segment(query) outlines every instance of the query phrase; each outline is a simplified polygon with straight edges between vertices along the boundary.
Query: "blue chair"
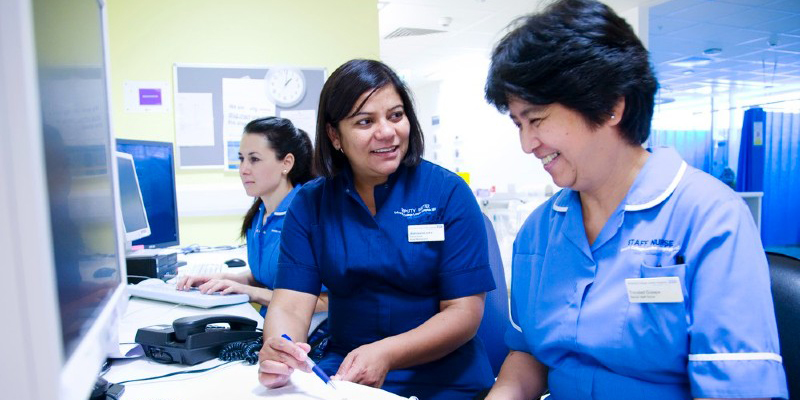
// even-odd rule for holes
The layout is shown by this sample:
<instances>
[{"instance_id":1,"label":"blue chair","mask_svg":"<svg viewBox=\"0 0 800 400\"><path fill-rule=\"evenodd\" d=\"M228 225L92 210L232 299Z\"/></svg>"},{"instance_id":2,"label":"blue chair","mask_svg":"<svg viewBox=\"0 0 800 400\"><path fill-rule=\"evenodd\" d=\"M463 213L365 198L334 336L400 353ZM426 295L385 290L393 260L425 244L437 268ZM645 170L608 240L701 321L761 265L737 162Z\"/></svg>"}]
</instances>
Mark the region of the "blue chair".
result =
<instances>
[{"instance_id":1,"label":"blue chair","mask_svg":"<svg viewBox=\"0 0 800 400\"><path fill-rule=\"evenodd\" d=\"M497 288L486 295L485 305L483 318L478 330L477 335L484 344L495 376L499 373L501 365L508 354L509 350L504 341L504 336L509 317L508 304L509 299L502 259L494 228L488 217L484 214L484 221L487 233L489 261Z\"/></svg>"}]
</instances>

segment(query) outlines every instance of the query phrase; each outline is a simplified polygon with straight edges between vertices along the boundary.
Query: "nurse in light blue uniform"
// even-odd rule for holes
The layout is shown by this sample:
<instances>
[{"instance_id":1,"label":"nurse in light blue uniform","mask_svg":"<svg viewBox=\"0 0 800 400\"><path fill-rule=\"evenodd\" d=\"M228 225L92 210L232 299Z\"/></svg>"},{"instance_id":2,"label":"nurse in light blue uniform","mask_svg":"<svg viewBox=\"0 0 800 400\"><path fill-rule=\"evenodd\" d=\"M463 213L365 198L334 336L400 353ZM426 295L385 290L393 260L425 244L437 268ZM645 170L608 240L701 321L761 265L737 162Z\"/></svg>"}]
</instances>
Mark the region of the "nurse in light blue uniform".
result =
<instances>
[{"instance_id":1,"label":"nurse in light blue uniform","mask_svg":"<svg viewBox=\"0 0 800 400\"><path fill-rule=\"evenodd\" d=\"M487 100L508 113L519 129L522 151L536 156L561 190L531 214L516 237L512 261L511 316L506 341L511 349L488 399L532 399L548 388L552 399L599 399L784 398L788 396L778 341L766 259L754 221L741 197L715 178L686 164L674 150L665 148L648 151L640 145L647 140L657 84L645 50L629 26L608 7L594 0L559 0L541 13L530 16L496 46L486 88Z\"/></svg>"},{"instance_id":2,"label":"nurse in light blue uniform","mask_svg":"<svg viewBox=\"0 0 800 400\"><path fill-rule=\"evenodd\" d=\"M250 271L239 273L225 273L208 276L182 276L175 285L180 290L186 290L196 285L203 293L244 293L250 296L251 301L263 305L260 312L263 317L271 300L276 274L279 243L286 212L295 195L305 182L311 179L311 156L312 148L310 139L305 132L297 128L287 119L275 117L267 117L254 120L247 124L240 145L239 156L240 162L239 171L241 180L247 194L255 198L243 221L241 235L246 238ZM327 302L324 294L316 306L316 311L327 311Z\"/></svg>"},{"instance_id":3,"label":"nurse in light blue uniform","mask_svg":"<svg viewBox=\"0 0 800 400\"><path fill-rule=\"evenodd\" d=\"M482 343L474 337L482 317L485 292L495 288L489 264L486 234L480 209L467 184L457 175L423 159L423 137L407 90L392 69L374 60L352 60L339 67L326 82L321 96L314 164L324 177L308 183L299 192L288 211L282 236L275 296L266 317L265 344L260 354L260 381L267 387L283 386L294 368L306 369L303 359L309 347L303 342L313 301L323 284L328 287L330 300L329 321L331 337L327 354L318 364L323 370L343 380L378 387L405 397L414 396L428 400L470 399L493 383L492 371ZM279 337L285 333L300 343L292 343Z\"/></svg>"}]
</instances>

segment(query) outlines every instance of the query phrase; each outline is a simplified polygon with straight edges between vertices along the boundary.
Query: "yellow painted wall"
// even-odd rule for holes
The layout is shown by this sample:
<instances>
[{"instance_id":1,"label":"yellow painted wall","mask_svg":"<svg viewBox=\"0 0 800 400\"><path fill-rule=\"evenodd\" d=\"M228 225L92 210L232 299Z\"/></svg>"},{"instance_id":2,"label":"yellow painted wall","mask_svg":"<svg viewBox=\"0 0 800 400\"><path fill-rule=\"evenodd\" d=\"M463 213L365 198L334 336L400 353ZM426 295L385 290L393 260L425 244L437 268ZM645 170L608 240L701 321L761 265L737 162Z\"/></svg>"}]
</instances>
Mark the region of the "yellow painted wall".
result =
<instances>
[{"instance_id":1,"label":"yellow painted wall","mask_svg":"<svg viewBox=\"0 0 800 400\"><path fill-rule=\"evenodd\" d=\"M129 113L124 111L123 86L124 81L163 81L173 84L173 63L184 63L251 65L294 65L326 68L328 74L345 61L354 58L379 58L379 44L377 0L229 0L108 0L108 8L112 117L114 133L120 138L174 142L174 113ZM222 245L235 243L241 223L241 216L211 217L180 217L181 244ZM236 172L184 170L178 169L176 179L179 192L182 185L201 184L227 184L240 181Z\"/></svg>"}]
</instances>

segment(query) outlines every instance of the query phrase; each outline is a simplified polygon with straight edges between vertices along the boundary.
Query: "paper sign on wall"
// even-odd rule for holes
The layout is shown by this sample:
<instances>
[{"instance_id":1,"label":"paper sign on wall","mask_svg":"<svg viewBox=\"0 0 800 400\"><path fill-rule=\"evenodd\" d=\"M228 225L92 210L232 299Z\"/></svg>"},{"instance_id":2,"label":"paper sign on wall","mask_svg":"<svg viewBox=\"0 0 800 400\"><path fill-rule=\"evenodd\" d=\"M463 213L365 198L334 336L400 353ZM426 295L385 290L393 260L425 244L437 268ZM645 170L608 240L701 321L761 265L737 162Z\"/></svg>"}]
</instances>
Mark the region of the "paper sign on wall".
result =
<instances>
[{"instance_id":1,"label":"paper sign on wall","mask_svg":"<svg viewBox=\"0 0 800 400\"><path fill-rule=\"evenodd\" d=\"M282 110L280 113L280 117L290 119L294 126L305 131L309 136L313 144L315 141L315 137L317 113L315 110Z\"/></svg>"},{"instance_id":2,"label":"paper sign on wall","mask_svg":"<svg viewBox=\"0 0 800 400\"><path fill-rule=\"evenodd\" d=\"M212 93L178 93L176 96L175 124L176 134L176 141L179 146L187 147L194 146L214 146L214 135L212 101Z\"/></svg>"},{"instance_id":3,"label":"paper sign on wall","mask_svg":"<svg viewBox=\"0 0 800 400\"><path fill-rule=\"evenodd\" d=\"M227 140L239 140L247 123L257 118L276 116L276 106L267 98L264 79L255 79L243 78L239 79L223 78L222 86L223 90L222 100L223 120L223 137Z\"/></svg>"}]
</instances>

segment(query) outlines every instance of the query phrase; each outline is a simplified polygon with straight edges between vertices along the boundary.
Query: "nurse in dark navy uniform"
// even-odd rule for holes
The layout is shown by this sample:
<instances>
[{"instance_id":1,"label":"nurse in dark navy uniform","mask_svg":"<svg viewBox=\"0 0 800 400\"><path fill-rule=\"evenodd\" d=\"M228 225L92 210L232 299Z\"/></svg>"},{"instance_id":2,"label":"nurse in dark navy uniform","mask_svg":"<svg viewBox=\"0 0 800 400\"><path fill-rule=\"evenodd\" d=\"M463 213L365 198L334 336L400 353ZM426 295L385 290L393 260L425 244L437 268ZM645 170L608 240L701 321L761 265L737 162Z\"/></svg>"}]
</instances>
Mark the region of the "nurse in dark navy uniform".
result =
<instances>
[{"instance_id":1,"label":"nurse in dark navy uniform","mask_svg":"<svg viewBox=\"0 0 800 400\"><path fill-rule=\"evenodd\" d=\"M479 207L466 183L455 174L422 159L424 140L407 89L392 70L376 60L352 60L339 67L326 82L320 99L314 164L322 178L309 182L297 194L288 211L282 235L275 292L267 314L264 334L265 344L260 353L260 382L267 387L284 386L294 368L308 370L303 360L308 347L303 341L321 284L328 288L330 340L328 352L318 365L337 379L378 387L403 396L416 396L423 399L469 399L493 383L492 372L482 343L474 337L482 316L485 293L495 288L488 262L486 234ZM280 334L287 334L299 342L282 339Z\"/></svg>"}]
</instances>

